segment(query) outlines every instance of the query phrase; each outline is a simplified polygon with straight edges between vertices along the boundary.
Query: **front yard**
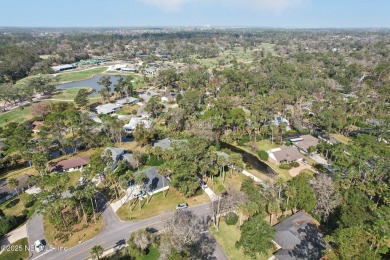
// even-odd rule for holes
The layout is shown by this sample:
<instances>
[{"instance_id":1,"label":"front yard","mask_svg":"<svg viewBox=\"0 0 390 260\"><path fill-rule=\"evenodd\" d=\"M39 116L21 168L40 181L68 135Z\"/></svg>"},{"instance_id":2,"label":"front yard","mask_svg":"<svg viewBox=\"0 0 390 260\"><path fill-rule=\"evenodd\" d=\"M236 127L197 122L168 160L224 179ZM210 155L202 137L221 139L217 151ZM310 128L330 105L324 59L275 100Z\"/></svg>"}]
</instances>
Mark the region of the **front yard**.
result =
<instances>
[{"instance_id":1,"label":"front yard","mask_svg":"<svg viewBox=\"0 0 390 260\"><path fill-rule=\"evenodd\" d=\"M154 195L148 204L145 197L141 202L142 209L139 208L139 202L131 200L132 204L130 210L128 202L121 206L116 213L119 218L124 221L136 220L140 220L145 219L156 216L171 211L175 211L177 205L181 203L188 203L189 206L193 206L198 205L204 203L210 202L209 197L203 192L196 196L190 198L186 198L177 191L171 188L170 189L165 198L161 192Z\"/></svg>"},{"instance_id":2,"label":"front yard","mask_svg":"<svg viewBox=\"0 0 390 260\"><path fill-rule=\"evenodd\" d=\"M28 259L29 253L28 249L29 247L27 238L23 238L9 245L8 246L0 256L0 260L5 260L24 259Z\"/></svg>"},{"instance_id":3,"label":"front yard","mask_svg":"<svg viewBox=\"0 0 390 260\"><path fill-rule=\"evenodd\" d=\"M99 214L96 214L97 219L97 223L95 224L92 219L89 224L88 228L83 228L83 223L85 224L84 219L80 223L73 227L74 232L63 232L57 231L53 225L50 222L47 216L44 217L43 223L45 236L48 243L54 246L60 246L69 248L77 245L81 241L86 241L92 238L98 234L103 229L104 225L104 221L102 217L98 218ZM63 237L68 236L67 241L60 241L59 236ZM82 229L79 232L78 229Z\"/></svg>"},{"instance_id":4,"label":"front yard","mask_svg":"<svg viewBox=\"0 0 390 260\"><path fill-rule=\"evenodd\" d=\"M252 260L252 258L248 256L244 255L244 253L240 250L235 247L235 244L240 238L241 233L239 229L238 225L227 225L223 219L221 219L218 232L214 227L210 227L210 231L214 237L218 244L226 255L228 259L234 260L238 259L243 260ZM271 255L271 251L269 256L258 255L256 259L261 260L267 260Z\"/></svg>"}]
</instances>

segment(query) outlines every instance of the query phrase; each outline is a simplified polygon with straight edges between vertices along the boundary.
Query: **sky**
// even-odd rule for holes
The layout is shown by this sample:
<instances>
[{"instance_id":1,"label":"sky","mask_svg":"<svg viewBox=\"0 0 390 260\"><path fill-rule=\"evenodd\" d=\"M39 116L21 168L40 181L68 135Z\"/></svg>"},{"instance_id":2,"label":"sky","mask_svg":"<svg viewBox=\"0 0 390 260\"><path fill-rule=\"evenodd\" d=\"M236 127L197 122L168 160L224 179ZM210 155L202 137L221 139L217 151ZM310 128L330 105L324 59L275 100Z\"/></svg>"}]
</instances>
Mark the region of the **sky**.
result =
<instances>
[{"instance_id":1,"label":"sky","mask_svg":"<svg viewBox=\"0 0 390 260\"><path fill-rule=\"evenodd\" d=\"M60 0L0 0L0 27L14 26L23 27L125 27L152 26L228 26L302 28L313 28L390 27L390 0Z\"/></svg>"}]
</instances>

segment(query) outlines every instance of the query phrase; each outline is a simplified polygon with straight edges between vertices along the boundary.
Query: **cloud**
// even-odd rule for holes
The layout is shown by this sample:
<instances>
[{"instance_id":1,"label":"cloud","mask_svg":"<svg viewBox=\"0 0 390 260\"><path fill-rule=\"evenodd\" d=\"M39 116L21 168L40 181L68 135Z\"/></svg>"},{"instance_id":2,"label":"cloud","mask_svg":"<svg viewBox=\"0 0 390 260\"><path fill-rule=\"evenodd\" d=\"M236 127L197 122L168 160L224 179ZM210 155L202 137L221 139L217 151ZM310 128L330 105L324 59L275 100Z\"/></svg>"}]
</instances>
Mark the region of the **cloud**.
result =
<instances>
[{"instance_id":1,"label":"cloud","mask_svg":"<svg viewBox=\"0 0 390 260\"><path fill-rule=\"evenodd\" d=\"M170 11L177 11L186 4L191 3L196 4L196 3L204 5L205 4L217 4L221 6L226 6L241 7L245 8L269 11L277 12L281 12L287 9L299 6L311 0L140 0L149 5L155 6L162 9Z\"/></svg>"}]
</instances>

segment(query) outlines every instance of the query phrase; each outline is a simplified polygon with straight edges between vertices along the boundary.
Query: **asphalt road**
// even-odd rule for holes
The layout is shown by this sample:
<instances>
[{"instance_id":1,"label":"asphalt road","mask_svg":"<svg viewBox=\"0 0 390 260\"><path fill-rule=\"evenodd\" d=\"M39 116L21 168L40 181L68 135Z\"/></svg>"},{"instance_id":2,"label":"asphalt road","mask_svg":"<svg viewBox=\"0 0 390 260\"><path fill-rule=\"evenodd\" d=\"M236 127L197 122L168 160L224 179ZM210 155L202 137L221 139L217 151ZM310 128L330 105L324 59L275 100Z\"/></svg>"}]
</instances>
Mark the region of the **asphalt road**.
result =
<instances>
[{"instance_id":1,"label":"asphalt road","mask_svg":"<svg viewBox=\"0 0 390 260\"><path fill-rule=\"evenodd\" d=\"M128 222L123 222L118 219L108 203L102 203L106 201L102 195L98 195L97 199L102 206L101 210L105 223L103 230L95 237L76 246L69 249L59 248L55 248L39 253L34 252L30 259L57 259L84 259L90 256L90 250L94 245L99 245L105 249L113 247L118 241L123 239L127 240L132 232L142 228L150 227L157 230L162 228L163 222L174 213L172 212L167 213L144 220ZM42 215L36 215L29 221L28 226L29 243L33 244L35 240L44 238L42 219ZM209 203L188 208L199 216L205 217L209 215ZM227 259L220 247L216 244L214 255L215 259L219 259L223 260Z\"/></svg>"}]
</instances>

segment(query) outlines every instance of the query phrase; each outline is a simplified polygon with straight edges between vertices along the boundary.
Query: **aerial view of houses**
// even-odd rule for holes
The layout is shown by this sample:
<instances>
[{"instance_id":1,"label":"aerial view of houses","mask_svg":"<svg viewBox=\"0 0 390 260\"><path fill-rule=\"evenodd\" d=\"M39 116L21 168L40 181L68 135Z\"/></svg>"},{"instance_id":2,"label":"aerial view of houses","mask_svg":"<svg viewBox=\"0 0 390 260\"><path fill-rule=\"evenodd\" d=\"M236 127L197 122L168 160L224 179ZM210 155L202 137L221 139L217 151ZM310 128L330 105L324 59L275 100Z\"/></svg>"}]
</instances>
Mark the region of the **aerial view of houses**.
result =
<instances>
[{"instance_id":1,"label":"aerial view of houses","mask_svg":"<svg viewBox=\"0 0 390 260\"><path fill-rule=\"evenodd\" d=\"M49 5L43 1L22 1L1 2L0 34L0 259L72 259L196 260L200 259L235 260L321 260L363 260L390 259L390 26L388 1L288 1L249 0L235 1L155 0L121 1L119 5L101 1L63 2Z\"/></svg>"}]
</instances>

